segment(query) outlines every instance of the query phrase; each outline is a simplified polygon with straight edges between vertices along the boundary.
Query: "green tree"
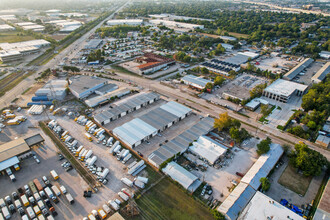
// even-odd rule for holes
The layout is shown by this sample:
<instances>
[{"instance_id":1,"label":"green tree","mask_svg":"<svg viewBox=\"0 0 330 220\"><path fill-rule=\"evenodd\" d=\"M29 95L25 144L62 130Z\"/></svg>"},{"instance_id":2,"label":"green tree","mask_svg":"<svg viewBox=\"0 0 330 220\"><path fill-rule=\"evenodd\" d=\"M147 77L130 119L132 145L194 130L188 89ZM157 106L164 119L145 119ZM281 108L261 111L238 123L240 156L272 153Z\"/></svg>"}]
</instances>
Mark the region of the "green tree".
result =
<instances>
[{"instance_id":1,"label":"green tree","mask_svg":"<svg viewBox=\"0 0 330 220\"><path fill-rule=\"evenodd\" d=\"M268 191L270 187L270 185L271 185L269 180L267 179L269 178L263 177L261 179L260 177L261 186L263 191Z\"/></svg>"},{"instance_id":2,"label":"green tree","mask_svg":"<svg viewBox=\"0 0 330 220\"><path fill-rule=\"evenodd\" d=\"M225 78L221 76L217 76L214 80L214 85L216 85L220 86L224 83L225 79Z\"/></svg>"},{"instance_id":3,"label":"green tree","mask_svg":"<svg viewBox=\"0 0 330 220\"><path fill-rule=\"evenodd\" d=\"M229 133L232 139L239 143L241 143L241 140L240 133L239 129L235 128L236 127L231 127L229 131Z\"/></svg>"},{"instance_id":4,"label":"green tree","mask_svg":"<svg viewBox=\"0 0 330 220\"><path fill-rule=\"evenodd\" d=\"M204 74L209 74L209 70L205 67L202 67L201 69L201 73Z\"/></svg>"},{"instance_id":5,"label":"green tree","mask_svg":"<svg viewBox=\"0 0 330 220\"><path fill-rule=\"evenodd\" d=\"M222 129L227 129L231 124L231 119L228 114L227 112L221 114L220 113L219 118L215 119L214 124L214 128L218 129L220 131L224 130Z\"/></svg>"},{"instance_id":6,"label":"green tree","mask_svg":"<svg viewBox=\"0 0 330 220\"><path fill-rule=\"evenodd\" d=\"M212 90L213 88L213 84L209 82L209 84L208 82L205 86L205 89L209 89Z\"/></svg>"},{"instance_id":7,"label":"green tree","mask_svg":"<svg viewBox=\"0 0 330 220\"><path fill-rule=\"evenodd\" d=\"M267 153L270 149L271 140L268 136L265 140L260 141L260 142L257 146L257 153L260 155Z\"/></svg>"}]
</instances>

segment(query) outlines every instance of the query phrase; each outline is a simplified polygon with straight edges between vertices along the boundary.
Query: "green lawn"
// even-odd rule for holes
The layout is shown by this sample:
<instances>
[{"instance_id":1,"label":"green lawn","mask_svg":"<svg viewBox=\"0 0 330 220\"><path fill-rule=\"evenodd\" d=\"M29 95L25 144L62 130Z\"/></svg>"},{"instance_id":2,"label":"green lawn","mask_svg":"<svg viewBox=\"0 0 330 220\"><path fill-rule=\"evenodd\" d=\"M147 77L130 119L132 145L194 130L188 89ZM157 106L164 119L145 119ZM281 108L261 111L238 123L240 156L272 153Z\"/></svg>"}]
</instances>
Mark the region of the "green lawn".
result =
<instances>
[{"instance_id":1,"label":"green lawn","mask_svg":"<svg viewBox=\"0 0 330 220\"><path fill-rule=\"evenodd\" d=\"M281 176L278 181L278 183L291 190L292 191L304 196L307 190L312 179L312 177L306 177L296 172L296 168L295 168L289 164L283 172Z\"/></svg>"},{"instance_id":2,"label":"green lawn","mask_svg":"<svg viewBox=\"0 0 330 220\"><path fill-rule=\"evenodd\" d=\"M7 32L0 32L0 43L6 43L4 42L12 43L16 42L32 40L35 39L33 36L30 36L20 32L16 31L9 31Z\"/></svg>"},{"instance_id":3,"label":"green lawn","mask_svg":"<svg viewBox=\"0 0 330 220\"><path fill-rule=\"evenodd\" d=\"M178 220L190 220L213 219L213 217L208 209L196 201L190 196L188 195L181 189L169 180L165 178L138 199L136 199L136 203L137 203L141 212L139 216L133 219L148 219L152 220L156 219L161 220L169 219Z\"/></svg>"}]
</instances>

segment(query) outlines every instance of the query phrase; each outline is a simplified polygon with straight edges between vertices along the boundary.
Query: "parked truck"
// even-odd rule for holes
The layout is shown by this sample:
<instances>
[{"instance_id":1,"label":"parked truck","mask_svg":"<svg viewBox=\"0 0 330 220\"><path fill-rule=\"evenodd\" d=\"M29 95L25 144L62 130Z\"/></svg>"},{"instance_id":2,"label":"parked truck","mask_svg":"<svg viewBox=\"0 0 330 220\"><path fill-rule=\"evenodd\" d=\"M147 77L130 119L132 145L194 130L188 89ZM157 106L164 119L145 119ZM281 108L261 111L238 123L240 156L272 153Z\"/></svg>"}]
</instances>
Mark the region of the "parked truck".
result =
<instances>
[{"instance_id":1,"label":"parked truck","mask_svg":"<svg viewBox=\"0 0 330 220\"><path fill-rule=\"evenodd\" d=\"M51 170L50 173L54 179L55 180L59 179L59 177L55 170Z\"/></svg>"},{"instance_id":2,"label":"parked truck","mask_svg":"<svg viewBox=\"0 0 330 220\"><path fill-rule=\"evenodd\" d=\"M43 186L41 184L38 179L34 179L33 182L39 191L43 190Z\"/></svg>"},{"instance_id":3,"label":"parked truck","mask_svg":"<svg viewBox=\"0 0 330 220\"><path fill-rule=\"evenodd\" d=\"M68 193L65 195L69 203L72 204L74 203L74 200L71 194L69 193Z\"/></svg>"},{"instance_id":4,"label":"parked truck","mask_svg":"<svg viewBox=\"0 0 330 220\"><path fill-rule=\"evenodd\" d=\"M93 166L97 159L97 156L93 156L89 161L87 165L89 166Z\"/></svg>"},{"instance_id":5,"label":"parked truck","mask_svg":"<svg viewBox=\"0 0 330 220\"><path fill-rule=\"evenodd\" d=\"M32 206L31 208L30 206L26 208L26 211L28 215L30 218L30 219L34 219L36 216L32 208Z\"/></svg>"},{"instance_id":6,"label":"parked truck","mask_svg":"<svg viewBox=\"0 0 330 220\"><path fill-rule=\"evenodd\" d=\"M27 198L27 197L24 193L21 197L22 202L25 207L26 207L30 204L28 199Z\"/></svg>"},{"instance_id":7,"label":"parked truck","mask_svg":"<svg viewBox=\"0 0 330 220\"><path fill-rule=\"evenodd\" d=\"M87 133L84 133L84 135L90 142L93 141L92 137L89 133L85 132Z\"/></svg>"},{"instance_id":8,"label":"parked truck","mask_svg":"<svg viewBox=\"0 0 330 220\"><path fill-rule=\"evenodd\" d=\"M133 182L127 178L125 177L121 179L122 182L128 186L131 187L133 186Z\"/></svg>"},{"instance_id":9,"label":"parked truck","mask_svg":"<svg viewBox=\"0 0 330 220\"><path fill-rule=\"evenodd\" d=\"M49 187L46 187L45 190L46 193L49 198L52 199L56 204L58 202L57 198L53 193Z\"/></svg>"},{"instance_id":10,"label":"parked truck","mask_svg":"<svg viewBox=\"0 0 330 220\"><path fill-rule=\"evenodd\" d=\"M5 219L10 219L11 217L11 215L7 207L5 206L4 208L3 206L1 210L3 215Z\"/></svg>"},{"instance_id":11,"label":"parked truck","mask_svg":"<svg viewBox=\"0 0 330 220\"><path fill-rule=\"evenodd\" d=\"M128 201L129 200L129 196L122 192L118 192L118 194L124 201Z\"/></svg>"},{"instance_id":12,"label":"parked truck","mask_svg":"<svg viewBox=\"0 0 330 220\"><path fill-rule=\"evenodd\" d=\"M32 182L34 181L30 181L28 184L33 194L37 192L38 192L36 187L34 183Z\"/></svg>"},{"instance_id":13,"label":"parked truck","mask_svg":"<svg viewBox=\"0 0 330 220\"><path fill-rule=\"evenodd\" d=\"M59 197L61 194L61 193L57 186L53 185L51 188L52 190L55 194L55 195Z\"/></svg>"}]
</instances>

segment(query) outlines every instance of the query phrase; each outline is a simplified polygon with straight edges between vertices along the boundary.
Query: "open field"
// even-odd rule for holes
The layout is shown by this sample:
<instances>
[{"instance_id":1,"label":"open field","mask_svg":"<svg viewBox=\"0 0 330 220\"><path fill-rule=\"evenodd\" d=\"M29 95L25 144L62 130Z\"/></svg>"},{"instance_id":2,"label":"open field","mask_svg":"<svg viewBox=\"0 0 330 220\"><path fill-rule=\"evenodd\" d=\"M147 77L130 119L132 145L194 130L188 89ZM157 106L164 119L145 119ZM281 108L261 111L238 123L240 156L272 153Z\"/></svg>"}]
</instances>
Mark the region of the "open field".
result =
<instances>
[{"instance_id":1,"label":"open field","mask_svg":"<svg viewBox=\"0 0 330 220\"><path fill-rule=\"evenodd\" d=\"M7 32L0 32L0 43L12 43L16 42L32 40L35 39L33 36L27 35L23 33L16 31L9 31Z\"/></svg>"},{"instance_id":2,"label":"open field","mask_svg":"<svg viewBox=\"0 0 330 220\"><path fill-rule=\"evenodd\" d=\"M314 178L310 177L305 177L302 175L297 173L295 168L289 164L284 171L278 181L278 183L279 183L285 187L301 195L305 195L306 191L307 191L311 181Z\"/></svg>"},{"instance_id":3,"label":"open field","mask_svg":"<svg viewBox=\"0 0 330 220\"><path fill-rule=\"evenodd\" d=\"M245 34L242 34L233 32L229 32L228 31L229 35L231 35L237 38L248 38L249 35Z\"/></svg>"},{"instance_id":4,"label":"open field","mask_svg":"<svg viewBox=\"0 0 330 220\"><path fill-rule=\"evenodd\" d=\"M166 178L165 178L152 188L140 198L136 200L136 204L137 203L142 213L139 217L133 219L178 219L182 220L187 219L213 219L212 215L208 209L200 204L191 197L185 193L178 187L172 183Z\"/></svg>"}]
</instances>

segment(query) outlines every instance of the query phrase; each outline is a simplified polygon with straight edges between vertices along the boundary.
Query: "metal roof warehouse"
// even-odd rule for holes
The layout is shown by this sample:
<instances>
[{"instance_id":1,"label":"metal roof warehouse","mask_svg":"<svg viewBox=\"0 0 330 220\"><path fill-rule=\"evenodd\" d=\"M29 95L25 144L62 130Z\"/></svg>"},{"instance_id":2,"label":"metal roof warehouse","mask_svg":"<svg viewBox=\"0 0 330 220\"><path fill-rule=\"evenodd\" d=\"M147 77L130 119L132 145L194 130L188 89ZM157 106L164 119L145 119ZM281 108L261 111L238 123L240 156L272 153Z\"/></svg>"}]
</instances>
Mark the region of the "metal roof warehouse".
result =
<instances>
[{"instance_id":1,"label":"metal roof warehouse","mask_svg":"<svg viewBox=\"0 0 330 220\"><path fill-rule=\"evenodd\" d=\"M181 80L186 84L194 87L200 89L204 89L207 83L212 83L212 81L205 79L203 79L203 78L192 75L188 75L184 76Z\"/></svg>"},{"instance_id":2,"label":"metal roof warehouse","mask_svg":"<svg viewBox=\"0 0 330 220\"><path fill-rule=\"evenodd\" d=\"M330 62L327 62L315 75L311 78L313 83L319 83L324 80L328 73L329 75L330 71Z\"/></svg>"},{"instance_id":3,"label":"metal roof warehouse","mask_svg":"<svg viewBox=\"0 0 330 220\"><path fill-rule=\"evenodd\" d=\"M202 119L196 124L170 141L151 153L148 158L148 161L156 167L158 167L165 161L178 153L182 153L186 151L190 144L200 136L206 134L213 129L214 119L210 118L211 117L207 117Z\"/></svg>"},{"instance_id":4,"label":"metal roof warehouse","mask_svg":"<svg viewBox=\"0 0 330 220\"><path fill-rule=\"evenodd\" d=\"M283 79L289 80L293 80L293 78L294 78L306 68L315 61L311 58L307 58L292 69L283 76Z\"/></svg>"},{"instance_id":5,"label":"metal roof warehouse","mask_svg":"<svg viewBox=\"0 0 330 220\"><path fill-rule=\"evenodd\" d=\"M154 93L149 93L141 92L143 93L139 93L132 96L119 101L111 105L109 110L104 111L95 115L94 118L99 124L103 125L107 124L111 121L115 120L129 113L139 109L142 107L152 103L158 100L159 100L160 96L158 94Z\"/></svg>"},{"instance_id":6,"label":"metal roof warehouse","mask_svg":"<svg viewBox=\"0 0 330 220\"><path fill-rule=\"evenodd\" d=\"M113 130L113 134L122 140L126 144L130 147L135 147L145 141L154 136L159 132L171 126L176 122L186 117L191 113L191 109L188 108L178 103L171 101L143 115L139 118L134 119L114 129Z\"/></svg>"}]
</instances>

